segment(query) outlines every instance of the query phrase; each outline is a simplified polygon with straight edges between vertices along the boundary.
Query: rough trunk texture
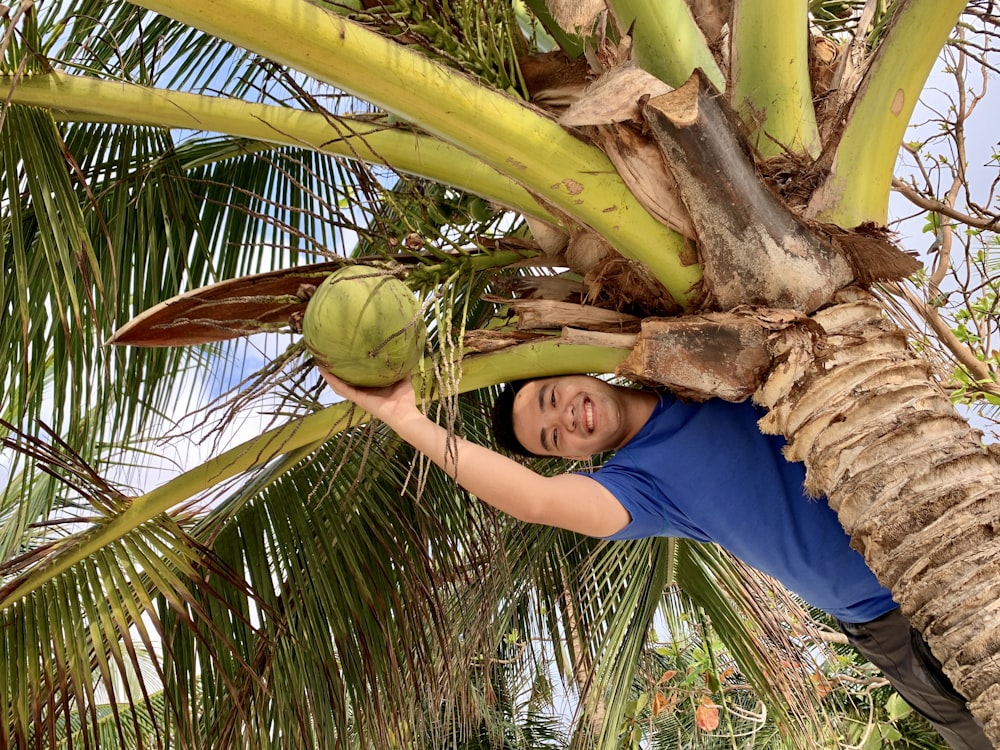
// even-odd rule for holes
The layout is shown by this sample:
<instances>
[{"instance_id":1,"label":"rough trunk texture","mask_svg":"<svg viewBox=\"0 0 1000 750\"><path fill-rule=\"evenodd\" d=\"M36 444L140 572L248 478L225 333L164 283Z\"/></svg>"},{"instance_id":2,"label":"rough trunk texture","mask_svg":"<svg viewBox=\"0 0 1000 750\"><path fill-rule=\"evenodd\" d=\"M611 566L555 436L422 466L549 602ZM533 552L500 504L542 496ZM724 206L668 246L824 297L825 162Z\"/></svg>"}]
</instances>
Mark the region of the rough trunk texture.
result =
<instances>
[{"instance_id":1,"label":"rough trunk texture","mask_svg":"<svg viewBox=\"0 0 1000 750\"><path fill-rule=\"evenodd\" d=\"M846 300L811 316L826 332L822 337L806 332L783 335L779 362L754 398L770 410L761 425L765 431L783 434L789 438L788 458L806 462L808 490L826 497L872 569L893 592L913 624L920 629L958 689L969 699L972 710L985 723L987 735L1000 747L1000 457L955 411L944 391L936 385L927 366L908 348L903 334L885 319L877 302L865 292L851 292Z\"/></svg>"},{"instance_id":2,"label":"rough trunk texture","mask_svg":"<svg viewBox=\"0 0 1000 750\"><path fill-rule=\"evenodd\" d=\"M807 466L806 490L817 497L825 496L869 565L924 636L958 689L969 699L972 710L984 722L988 736L1000 748L1000 450L982 445L981 436L957 413L925 363L909 348L904 334L886 319L878 302L867 292L854 287L838 293L835 303L807 317L793 311L748 308L704 316L647 321L618 373L646 382L660 383L697 401L716 396L738 399L753 392L755 401L770 410L761 421L762 430L787 437L786 456Z\"/></svg>"}]
</instances>

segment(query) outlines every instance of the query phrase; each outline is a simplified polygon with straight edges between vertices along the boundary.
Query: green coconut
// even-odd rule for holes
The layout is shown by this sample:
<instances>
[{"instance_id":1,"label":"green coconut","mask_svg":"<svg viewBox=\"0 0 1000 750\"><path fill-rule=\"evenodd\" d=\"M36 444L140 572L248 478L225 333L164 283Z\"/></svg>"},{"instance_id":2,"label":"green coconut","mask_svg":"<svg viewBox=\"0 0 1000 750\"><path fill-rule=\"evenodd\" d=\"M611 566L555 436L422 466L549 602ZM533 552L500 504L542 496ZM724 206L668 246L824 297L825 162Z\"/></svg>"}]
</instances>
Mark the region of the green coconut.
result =
<instances>
[{"instance_id":1,"label":"green coconut","mask_svg":"<svg viewBox=\"0 0 1000 750\"><path fill-rule=\"evenodd\" d=\"M364 387L381 387L389 385L416 371L423 356L426 334L419 303L413 292L402 282L381 269L368 266L357 265L343 267L325 279L310 299L305 311L302 330L305 343L318 362L334 375L351 384Z\"/></svg>"}]
</instances>

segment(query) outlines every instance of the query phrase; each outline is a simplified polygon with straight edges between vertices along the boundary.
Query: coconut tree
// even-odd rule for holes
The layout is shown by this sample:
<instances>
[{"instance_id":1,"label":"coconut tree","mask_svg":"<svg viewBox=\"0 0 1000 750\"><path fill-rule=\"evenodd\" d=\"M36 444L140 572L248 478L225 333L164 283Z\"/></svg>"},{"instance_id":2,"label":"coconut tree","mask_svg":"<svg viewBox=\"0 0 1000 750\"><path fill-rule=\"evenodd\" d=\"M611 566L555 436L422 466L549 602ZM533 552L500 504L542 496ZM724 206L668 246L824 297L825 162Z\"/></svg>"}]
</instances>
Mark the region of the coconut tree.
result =
<instances>
[{"instance_id":1,"label":"coconut tree","mask_svg":"<svg viewBox=\"0 0 1000 750\"><path fill-rule=\"evenodd\" d=\"M198 344L284 327L305 304L297 290L338 264L286 268L352 241L427 298L433 351L423 377L428 398L442 396L442 418L487 441L482 407L492 385L515 376L617 371L695 396L754 397L771 409L764 428L784 433L808 468L811 490L827 496L876 573L888 584L984 721L996 716L995 459L953 409L930 371L867 288L917 270L883 231L895 158L917 96L966 3L924 0L879 4L780 2L613 2L574 18L556 3L495 9L427 3L178 2L82 3L60 24L23 2L6 14L4 146L6 256L16 282L5 286L4 369L12 384L3 408L10 422L42 414L45 378L53 382L53 418L67 445L39 441L24 449L80 488L69 501L34 471L17 475L5 512L8 725L16 742L44 744L77 705L91 704L90 673L109 679L131 661L133 639L170 643L156 679L169 698L158 727L187 744L307 744L356 722L372 745L400 744L428 727L426 708L461 703L461 671L513 619L532 629L557 620L572 666L604 665L596 683L581 675L591 732L617 734L638 652L663 586L678 577L700 588L721 623L732 610L716 586L752 605L714 552L660 540L609 549L541 531L526 534L490 517L464 513L465 498L433 472L406 472L407 450L343 404L319 409L314 379L294 374L281 380L290 397L273 429L143 494L118 492L90 469L108 419L126 436L170 408L174 374L206 362ZM115 339L123 346L105 357L90 351L112 328L172 295L218 279L232 280L153 309ZM122 691L127 705L153 705L145 683ZM210 492L212 511L167 512ZM570 272L510 280L526 264ZM390 676L402 673L426 691L416 700ZM995 19L972 3L967 19L988 30ZM525 580L548 581L542 600L518 589ZM488 580L478 578L496 548L507 552ZM400 506L401 487L438 503ZM373 708L372 695L392 696L392 720ZM176 144L164 129L213 134ZM54 651L31 633L65 632ZM86 639L69 637L83 605ZM399 458L362 472L372 454ZM831 23L827 35L810 33L809 19ZM27 279L41 280L43 316Z\"/></svg>"}]
</instances>

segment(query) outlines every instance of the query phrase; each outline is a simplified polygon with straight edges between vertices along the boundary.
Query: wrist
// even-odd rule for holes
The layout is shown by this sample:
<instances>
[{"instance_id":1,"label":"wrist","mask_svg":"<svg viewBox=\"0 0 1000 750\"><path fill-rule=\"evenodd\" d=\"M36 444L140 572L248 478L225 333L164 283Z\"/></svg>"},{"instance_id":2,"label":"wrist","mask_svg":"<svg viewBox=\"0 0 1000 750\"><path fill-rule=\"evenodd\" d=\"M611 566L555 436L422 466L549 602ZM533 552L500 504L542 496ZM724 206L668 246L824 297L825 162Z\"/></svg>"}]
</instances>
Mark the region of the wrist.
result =
<instances>
[{"instance_id":1,"label":"wrist","mask_svg":"<svg viewBox=\"0 0 1000 750\"><path fill-rule=\"evenodd\" d=\"M395 404L388 408L381 409L372 415L385 423L395 431L400 432L411 425L418 424L429 419L419 409L416 405L412 403L407 404Z\"/></svg>"}]
</instances>

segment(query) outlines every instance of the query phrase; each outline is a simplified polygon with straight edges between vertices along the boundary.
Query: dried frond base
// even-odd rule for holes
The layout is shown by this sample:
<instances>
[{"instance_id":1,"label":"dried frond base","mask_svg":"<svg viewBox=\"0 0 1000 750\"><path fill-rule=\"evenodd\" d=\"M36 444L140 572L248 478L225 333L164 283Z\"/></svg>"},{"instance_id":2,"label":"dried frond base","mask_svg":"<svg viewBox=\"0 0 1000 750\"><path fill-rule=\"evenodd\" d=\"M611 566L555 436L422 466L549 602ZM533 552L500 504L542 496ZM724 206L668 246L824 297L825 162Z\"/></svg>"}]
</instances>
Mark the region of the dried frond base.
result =
<instances>
[{"instance_id":1,"label":"dried frond base","mask_svg":"<svg viewBox=\"0 0 1000 750\"><path fill-rule=\"evenodd\" d=\"M595 264L586 275L584 280L587 291L586 300L598 306L643 317L658 316L662 317L677 315L682 311L668 291L653 278L645 267L616 253Z\"/></svg>"},{"instance_id":2,"label":"dried frond base","mask_svg":"<svg viewBox=\"0 0 1000 750\"><path fill-rule=\"evenodd\" d=\"M479 353L496 351L520 344L530 340L534 340L543 337L543 334L521 331L479 330L470 330L465 333L463 343L467 351Z\"/></svg>"}]
</instances>

